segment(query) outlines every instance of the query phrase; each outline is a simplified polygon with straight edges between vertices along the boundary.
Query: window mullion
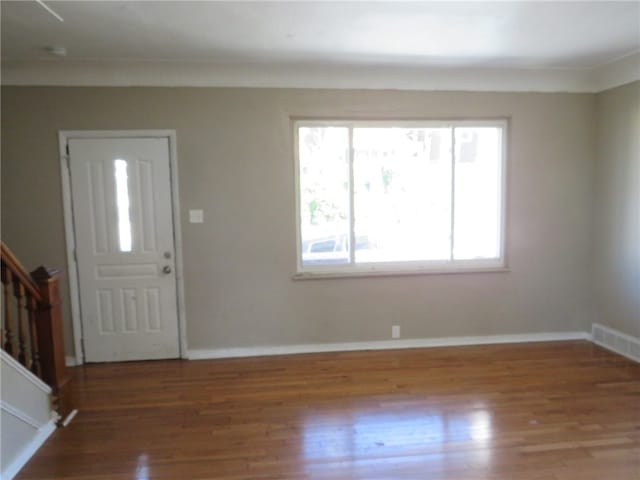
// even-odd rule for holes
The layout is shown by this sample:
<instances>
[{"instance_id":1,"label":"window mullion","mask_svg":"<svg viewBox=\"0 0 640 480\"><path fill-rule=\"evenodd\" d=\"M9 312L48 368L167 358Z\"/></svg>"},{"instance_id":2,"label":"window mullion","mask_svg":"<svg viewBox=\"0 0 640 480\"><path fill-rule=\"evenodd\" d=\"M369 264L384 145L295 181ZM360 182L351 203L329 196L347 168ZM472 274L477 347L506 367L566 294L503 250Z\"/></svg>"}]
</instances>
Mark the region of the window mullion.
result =
<instances>
[{"instance_id":1,"label":"window mullion","mask_svg":"<svg viewBox=\"0 0 640 480\"><path fill-rule=\"evenodd\" d=\"M353 124L349 128L348 140L349 154L349 252L350 258L349 262L351 265L355 265L355 221L354 182L354 158L353 135Z\"/></svg>"},{"instance_id":2,"label":"window mullion","mask_svg":"<svg viewBox=\"0 0 640 480\"><path fill-rule=\"evenodd\" d=\"M450 251L449 260L453 262L454 248L454 228L455 206L455 171L456 155L455 130L455 126L451 126L451 193L450 206L451 210L450 215Z\"/></svg>"}]
</instances>

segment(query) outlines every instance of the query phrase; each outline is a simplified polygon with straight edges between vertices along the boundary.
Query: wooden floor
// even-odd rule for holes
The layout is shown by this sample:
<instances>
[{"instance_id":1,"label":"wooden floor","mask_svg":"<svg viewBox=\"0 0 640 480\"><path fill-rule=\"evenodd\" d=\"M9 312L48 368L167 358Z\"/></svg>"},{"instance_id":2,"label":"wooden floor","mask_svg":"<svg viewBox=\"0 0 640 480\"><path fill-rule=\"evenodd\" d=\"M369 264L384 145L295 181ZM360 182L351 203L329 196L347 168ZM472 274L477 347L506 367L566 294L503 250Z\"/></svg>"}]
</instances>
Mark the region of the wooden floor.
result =
<instances>
[{"instance_id":1,"label":"wooden floor","mask_svg":"<svg viewBox=\"0 0 640 480\"><path fill-rule=\"evenodd\" d=\"M42 479L140 480L147 479L380 479L613 480L640 479L640 365L584 342L549 343L317 354L208 361L165 361L86 366L73 369L79 414L67 428L57 430L17 478Z\"/></svg>"}]
</instances>

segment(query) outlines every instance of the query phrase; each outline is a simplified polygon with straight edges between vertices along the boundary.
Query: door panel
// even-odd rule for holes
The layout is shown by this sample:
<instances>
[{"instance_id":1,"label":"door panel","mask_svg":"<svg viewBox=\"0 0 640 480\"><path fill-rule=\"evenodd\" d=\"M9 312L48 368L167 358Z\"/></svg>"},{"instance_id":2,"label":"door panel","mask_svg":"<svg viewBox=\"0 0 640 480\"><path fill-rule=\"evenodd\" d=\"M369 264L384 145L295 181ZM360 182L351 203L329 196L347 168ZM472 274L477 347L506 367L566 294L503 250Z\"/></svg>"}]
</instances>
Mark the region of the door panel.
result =
<instances>
[{"instance_id":1,"label":"door panel","mask_svg":"<svg viewBox=\"0 0 640 480\"><path fill-rule=\"evenodd\" d=\"M168 138L83 138L69 140L69 148L72 194L85 359L89 362L135 360L179 357L179 353L171 188Z\"/></svg>"}]
</instances>

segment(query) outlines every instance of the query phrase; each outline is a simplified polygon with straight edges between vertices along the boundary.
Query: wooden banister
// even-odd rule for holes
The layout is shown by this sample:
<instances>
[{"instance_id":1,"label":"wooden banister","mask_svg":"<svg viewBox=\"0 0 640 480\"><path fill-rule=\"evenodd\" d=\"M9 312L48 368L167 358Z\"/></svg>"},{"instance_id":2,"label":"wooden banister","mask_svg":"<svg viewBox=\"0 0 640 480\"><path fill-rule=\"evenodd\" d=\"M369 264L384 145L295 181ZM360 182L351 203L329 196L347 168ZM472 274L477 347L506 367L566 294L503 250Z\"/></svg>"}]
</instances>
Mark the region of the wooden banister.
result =
<instances>
[{"instance_id":1,"label":"wooden banister","mask_svg":"<svg viewBox=\"0 0 640 480\"><path fill-rule=\"evenodd\" d=\"M27 271L7 246L2 241L1 246L1 254L3 270L5 266L12 274L15 281L23 286L28 293L38 301L42 301L42 298L37 285L27 272Z\"/></svg>"},{"instance_id":2,"label":"wooden banister","mask_svg":"<svg viewBox=\"0 0 640 480\"><path fill-rule=\"evenodd\" d=\"M2 328L0 332L0 346L33 373L39 377L52 388L54 407L63 420L72 409L70 382L70 376L66 368L64 346L59 282L61 271L40 267L29 274L6 245L2 243L1 256L3 308Z\"/></svg>"},{"instance_id":3,"label":"wooden banister","mask_svg":"<svg viewBox=\"0 0 640 480\"><path fill-rule=\"evenodd\" d=\"M54 395L54 406L63 420L71 410L70 385L70 376L66 368L63 335L61 304L59 293L59 279L61 274L61 270L49 269L40 267L31 273L38 286L43 299L41 306L37 310L35 317L36 328L38 336L37 343L38 347L43 380L52 387Z\"/></svg>"}]
</instances>

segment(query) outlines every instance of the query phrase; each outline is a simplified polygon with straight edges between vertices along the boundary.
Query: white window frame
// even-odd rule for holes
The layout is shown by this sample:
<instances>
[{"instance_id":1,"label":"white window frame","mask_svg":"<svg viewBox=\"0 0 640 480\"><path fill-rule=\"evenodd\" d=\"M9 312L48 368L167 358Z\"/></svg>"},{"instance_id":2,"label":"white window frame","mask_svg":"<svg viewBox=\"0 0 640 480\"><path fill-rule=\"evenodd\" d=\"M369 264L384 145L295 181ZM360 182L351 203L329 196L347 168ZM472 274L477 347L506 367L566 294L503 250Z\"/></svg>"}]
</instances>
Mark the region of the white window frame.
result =
<instances>
[{"instance_id":1,"label":"white window frame","mask_svg":"<svg viewBox=\"0 0 640 480\"><path fill-rule=\"evenodd\" d=\"M489 119L439 120L341 120L300 118L292 119L294 144L295 178L296 242L297 269L293 279L369 276L487 272L508 272L506 247L507 201L507 167L509 124L508 118ZM495 259L445 260L413 261L339 264L304 266L302 260L301 215L299 140L298 132L301 127L349 127L349 177L350 237L352 242L354 237L354 204L352 187L354 183L353 173L354 153L352 146L353 128L374 128L385 127L414 128L425 128L488 127L500 128L502 132L501 185L500 235L499 256ZM452 183L455 183L455 157L452 167ZM351 251L351 261L353 262L355 252Z\"/></svg>"}]
</instances>

